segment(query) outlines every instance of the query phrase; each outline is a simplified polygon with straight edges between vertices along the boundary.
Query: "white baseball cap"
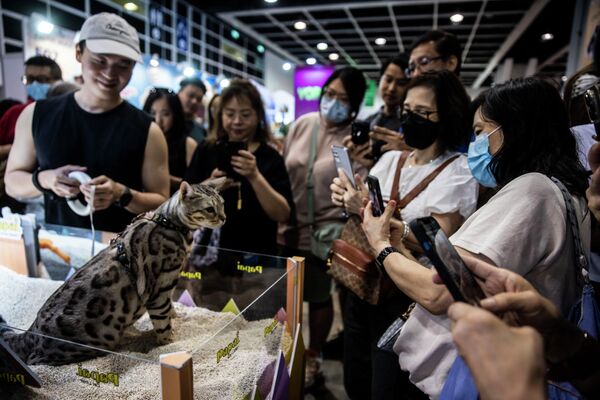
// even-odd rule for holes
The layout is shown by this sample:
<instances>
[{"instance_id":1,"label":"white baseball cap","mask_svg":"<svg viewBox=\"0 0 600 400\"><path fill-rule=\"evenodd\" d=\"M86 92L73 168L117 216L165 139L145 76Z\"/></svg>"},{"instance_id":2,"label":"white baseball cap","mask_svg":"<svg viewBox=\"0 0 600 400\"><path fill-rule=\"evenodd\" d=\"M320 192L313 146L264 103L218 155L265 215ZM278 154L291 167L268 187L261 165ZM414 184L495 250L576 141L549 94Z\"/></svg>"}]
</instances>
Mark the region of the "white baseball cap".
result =
<instances>
[{"instance_id":1,"label":"white baseball cap","mask_svg":"<svg viewBox=\"0 0 600 400\"><path fill-rule=\"evenodd\" d=\"M128 22L118 15L104 12L89 17L84 23L80 31L79 40L81 41L85 40L87 48L94 53L119 55L141 63L142 61L138 33Z\"/></svg>"}]
</instances>

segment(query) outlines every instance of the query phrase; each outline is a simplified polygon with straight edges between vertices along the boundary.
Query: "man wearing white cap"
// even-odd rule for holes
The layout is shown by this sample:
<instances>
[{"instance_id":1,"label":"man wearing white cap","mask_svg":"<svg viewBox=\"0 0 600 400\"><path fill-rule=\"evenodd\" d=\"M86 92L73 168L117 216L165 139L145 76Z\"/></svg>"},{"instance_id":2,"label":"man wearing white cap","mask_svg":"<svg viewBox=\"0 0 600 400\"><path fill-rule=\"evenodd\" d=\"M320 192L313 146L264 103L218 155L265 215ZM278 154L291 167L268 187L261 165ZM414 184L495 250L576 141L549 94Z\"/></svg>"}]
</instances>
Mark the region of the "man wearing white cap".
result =
<instances>
[{"instance_id":1,"label":"man wearing white cap","mask_svg":"<svg viewBox=\"0 0 600 400\"><path fill-rule=\"evenodd\" d=\"M45 201L46 222L89 228L89 218L78 215L69 208L66 200L78 196L89 202L93 201L96 229L116 232L121 231L136 214L153 209L166 200L169 192L169 180L166 142L160 129L150 117L121 98L120 93L130 81L135 63L142 61L137 32L121 17L106 12L89 17L81 28L80 41L76 46L76 58L82 65L83 86L75 93L33 103L24 110L17 123L15 141L9 158L5 180L7 193L16 198L34 197L43 192ZM93 178L84 184L68 176L74 171L83 171ZM92 184L95 189L92 195Z\"/></svg>"}]
</instances>

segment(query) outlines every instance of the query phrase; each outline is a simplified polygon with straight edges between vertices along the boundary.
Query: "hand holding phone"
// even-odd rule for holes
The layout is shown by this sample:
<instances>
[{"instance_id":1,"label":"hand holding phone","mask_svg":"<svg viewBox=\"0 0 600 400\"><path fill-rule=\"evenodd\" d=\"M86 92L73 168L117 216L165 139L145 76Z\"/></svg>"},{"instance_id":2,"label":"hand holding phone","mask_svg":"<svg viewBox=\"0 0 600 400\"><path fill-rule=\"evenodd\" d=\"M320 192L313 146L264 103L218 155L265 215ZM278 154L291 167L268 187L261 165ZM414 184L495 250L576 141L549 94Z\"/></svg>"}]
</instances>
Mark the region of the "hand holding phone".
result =
<instances>
[{"instance_id":1,"label":"hand holding phone","mask_svg":"<svg viewBox=\"0 0 600 400\"><path fill-rule=\"evenodd\" d=\"M378 217L382 215L385 208L382 197L378 178L374 176L370 175L367 178L367 182L369 195L369 199L372 204L372 210L373 216Z\"/></svg>"},{"instance_id":2,"label":"hand holding phone","mask_svg":"<svg viewBox=\"0 0 600 400\"><path fill-rule=\"evenodd\" d=\"M455 301L465 302L474 305L478 305L481 300L486 297L470 270L467 268L462 259L448 239L443 231L435 219L431 217L419 218L410 222L410 228L419 242L426 255L431 261L443 282L448 289Z\"/></svg>"},{"instance_id":3,"label":"hand holding phone","mask_svg":"<svg viewBox=\"0 0 600 400\"><path fill-rule=\"evenodd\" d=\"M351 183L353 188L356 188L356 183L354 177L354 173L352 168L352 164L348 152L348 148L336 145L332 145L332 153L335 163L336 169L342 169L348 179Z\"/></svg>"},{"instance_id":4,"label":"hand holding phone","mask_svg":"<svg viewBox=\"0 0 600 400\"><path fill-rule=\"evenodd\" d=\"M219 170L224 171L229 178L236 180L240 180L242 176L235 172L231 164L231 160L232 156L239 155L239 150L248 150L248 145L246 141L240 142L226 140L222 140L217 142L217 166Z\"/></svg>"}]
</instances>

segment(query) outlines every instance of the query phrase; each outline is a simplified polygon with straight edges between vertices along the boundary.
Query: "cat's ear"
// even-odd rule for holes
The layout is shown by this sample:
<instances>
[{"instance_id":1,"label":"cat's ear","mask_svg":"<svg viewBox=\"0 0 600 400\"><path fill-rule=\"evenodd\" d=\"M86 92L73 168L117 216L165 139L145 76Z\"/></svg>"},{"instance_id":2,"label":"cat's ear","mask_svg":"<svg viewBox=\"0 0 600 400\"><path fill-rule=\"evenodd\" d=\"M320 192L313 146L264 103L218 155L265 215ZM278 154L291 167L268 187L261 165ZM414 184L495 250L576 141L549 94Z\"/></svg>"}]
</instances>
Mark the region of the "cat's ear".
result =
<instances>
[{"instance_id":1,"label":"cat's ear","mask_svg":"<svg viewBox=\"0 0 600 400\"><path fill-rule=\"evenodd\" d=\"M224 177L215 178L207 180L203 182L203 185L211 187L219 192L220 192L226 189L230 186L231 180L232 179L228 179L226 176L222 176Z\"/></svg>"},{"instance_id":2,"label":"cat's ear","mask_svg":"<svg viewBox=\"0 0 600 400\"><path fill-rule=\"evenodd\" d=\"M188 193L193 189L191 187L187 182L183 181L182 181L179 189L180 198L182 198L186 197Z\"/></svg>"}]
</instances>

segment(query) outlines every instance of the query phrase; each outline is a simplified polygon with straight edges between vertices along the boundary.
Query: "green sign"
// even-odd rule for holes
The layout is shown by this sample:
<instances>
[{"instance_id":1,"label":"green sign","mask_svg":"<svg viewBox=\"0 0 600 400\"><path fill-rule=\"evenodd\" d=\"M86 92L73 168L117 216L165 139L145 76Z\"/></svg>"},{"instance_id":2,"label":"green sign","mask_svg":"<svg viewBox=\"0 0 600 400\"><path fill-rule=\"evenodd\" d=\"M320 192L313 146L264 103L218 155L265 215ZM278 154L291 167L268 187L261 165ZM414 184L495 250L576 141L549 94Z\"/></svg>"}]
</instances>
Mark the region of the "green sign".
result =
<instances>
[{"instance_id":1,"label":"green sign","mask_svg":"<svg viewBox=\"0 0 600 400\"><path fill-rule=\"evenodd\" d=\"M376 81L371 79L367 79L367 88L365 94L364 101L364 105L370 107L374 105L377 92L378 86Z\"/></svg>"}]
</instances>

